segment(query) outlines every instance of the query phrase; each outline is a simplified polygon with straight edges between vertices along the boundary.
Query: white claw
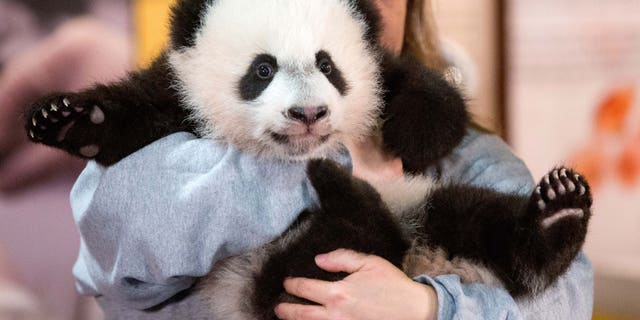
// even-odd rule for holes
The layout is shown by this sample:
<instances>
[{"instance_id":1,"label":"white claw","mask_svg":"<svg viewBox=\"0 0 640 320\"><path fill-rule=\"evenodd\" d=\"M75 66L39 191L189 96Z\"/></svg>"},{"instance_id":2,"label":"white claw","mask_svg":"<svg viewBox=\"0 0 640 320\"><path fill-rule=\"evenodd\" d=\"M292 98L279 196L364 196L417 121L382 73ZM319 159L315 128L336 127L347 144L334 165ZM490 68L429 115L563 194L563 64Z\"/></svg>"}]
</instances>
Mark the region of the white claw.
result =
<instances>
[{"instance_id":1,"label":"white claw","mask_svg":"<svg viewBox=\"0 0 640 320\"><path fill-rule=\"evenodd\" d=\"M32 119L32 123L34 127L37 126L37 121L35 117L33 118Z\"/></svg>"},{"instance_id":2,"label":"white claw","mask_svg":"<svg viewBox=\"0 0 640 320\"><path fill-rule=\"evenodd\" d=\"M544 181L546 184L550 184L550 178L548 174L546 176L545 174Z\"/></svg>"},{"instance_id":3,"label":"white claw","mask_svg":"<svg viewBox=\"0 0 640 320\"><path fill-rule=\"evenodd\" d=\"M41 112L44 118L47 119L48 117L48 112L44 109L42 109Z\"/></svg>"},{"instance_id":4,"label":"white claw","mask_svg":"<svg viewBox=\"0 0 640 320\"><path fill-rule=\"evenodd\" d=\"M551 200L554 200L556 198L556 194L554 190L553 189L549 189L547 193L547 197Z\"/></svg>"},{"instance_id":5,"label":"white claw","mask_svg":"<svg viewBox=\"0 0 640 320\"><path fill-rule=\"evenodd\" d=\"M541 193L541 188L542 187L538 186L535 191L539 196Z\"/></svg>"},{"instance_id":6,"label":"white claw","mask_svg":"<svg viewBox=\"0 0 640 320\"><path fill-rule=\"evenodd\" d=\"M557 180L559 179L558 170L554 170L553 173L553 178Z\"/></svg>"},{"instance_id":7,"label":"white claw","mask_svg":"<svg viewBox=\"0 0 640 320\"><path fill-rule=\"evenodd\" d=\"M56 112L58 111L58 107L55 103L51 103L50 108L51 111Z\"/></svg>"},{"instance_id":8,"label":"white claw","mask_svg":"<svg viewBox=\"0 0 640 320\"><path fill-rule=\"evenodd\" d=\"M580 179L580 175L579 174L575 174L574 177L577 181L578 180Z\"/></svg>"},{"instance_id":9,"label":"white claw","mask_svg":"<svg viewBox=\"0 0 640 320\"><path fill-rule=\"evenodd\" d=\"M71 106L70 105L70 103L68 99L66 98L65 98L62 100L64 105L67 107Z\"/></svg>"},{"instance_id":10,"label":"white claw","mask_svg":"<svg viewBox=\"0 0 640 320\"><path fill-rule=\"evenodd\" d=\"M90 114L90 119L92 123L96 124L100 124L104 122L105 120L105 115L103 111L97 106L94 106Z\"/></svg>"},{"instance_id":11,"label":"white claw","mask_svg":"<svg viewBox=\"0 0 640 320\"><path fill-rule=\"evenodd\" d=\"M33 139L35 139L35 135L33 131L31 129L29 132L29 136Z\"/></svg>"},{"instance_id":12,"label":"white claw","mask_svg":"<svg viewBox=\"0 0 640 320\"><path fill-rule=\"evenodd\" d=\"M575 185L572 181L568 181L568 188L569 192L574 192L576 190L576 186Z\"/></svg>"},{"instance_id":13,"label":"white claw","mask_svg":"<svg viewBox=\"0 0 640 320\"><path fill-rule=\"evenodd\" d=\"M560 176L563 177L567 177L567 172L566 168L563 168L560 173Z\"/></svg>"},{"instance_id":14,"label":"white claw","mask_svg":"<svg viewBox=\"0 0 640 320\"><path fill-rule=\"evenodd\" d=\"M542 200L539 200L538 202L538 206L541 211L544 211L546 207L546 203Z\"/></svg>"},{"instance_id":15,"label":"white claw","mask_svg":"<svg viewBox=\"0 0 640 320\"><path fill-rule=\"evenodd\" d=\"M580 185L580 193L578 194L583 195L586 193L586 188L582 185Z\"/></svg>"}]
</instances>

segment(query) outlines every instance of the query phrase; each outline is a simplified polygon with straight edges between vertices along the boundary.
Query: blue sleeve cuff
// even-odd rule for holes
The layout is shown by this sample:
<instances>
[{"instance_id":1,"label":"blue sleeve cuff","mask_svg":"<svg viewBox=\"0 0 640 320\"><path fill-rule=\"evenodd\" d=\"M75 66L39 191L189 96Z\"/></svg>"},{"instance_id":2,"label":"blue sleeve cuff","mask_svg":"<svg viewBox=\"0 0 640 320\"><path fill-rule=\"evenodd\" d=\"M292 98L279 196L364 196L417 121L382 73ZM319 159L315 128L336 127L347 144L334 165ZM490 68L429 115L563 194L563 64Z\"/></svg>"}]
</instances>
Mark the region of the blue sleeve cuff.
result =
<instances>
[{"instance_id":1,"label":"blue sleeve cuff","mask_svg":"<svg viewBox=\"0 0 640 320\"><path fill-rule=\"evenodd\" d=\"M438 298L438 320L463 319L492 319L499 320L506 319L511 320L522 319L517 304L509 294L505 290L480 284L462 284L459 277L455 275L444 275L433 278L423 275L414 278L414 280L424 284L432 286L436 291Z\"/></svg>"}]
</instances>

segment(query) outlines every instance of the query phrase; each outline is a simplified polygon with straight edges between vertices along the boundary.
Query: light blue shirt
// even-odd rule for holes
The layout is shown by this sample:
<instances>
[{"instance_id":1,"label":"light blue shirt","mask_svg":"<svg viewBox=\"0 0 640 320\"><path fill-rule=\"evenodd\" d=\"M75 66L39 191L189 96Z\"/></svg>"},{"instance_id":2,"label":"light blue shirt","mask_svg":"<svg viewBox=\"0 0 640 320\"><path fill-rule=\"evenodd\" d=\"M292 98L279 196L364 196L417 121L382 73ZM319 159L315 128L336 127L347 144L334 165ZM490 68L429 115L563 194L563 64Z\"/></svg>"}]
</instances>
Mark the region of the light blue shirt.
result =
<instances>
[{"instance_id":1,"label":"light blue shirt","mask_svg":"<svg viewBox=\"0 0 640 320\"><path fill-rule=\"evenodd\" d=\"M82 237L80 253L74 269L79 291L84 294L96 296L108 319L168 319L185 318L193 307L189 297L153 313L138 311L157 305L193 284L196 278L207 274L213 262L235 254L246 252L270 241L286 230L298 213L315 202L315 195L306 177L304 163L261 160L242 153L230 146L210 140L198 139L187 133L178 133L158 141L109 168L90 163L79 178L71 194L72 209ZM580 255L571 268L554 286L538 297L517 302L503 290L480 284L462 284L457 276L447 275L431 278L424 276L415 279L434 286L438 294L440 319L590 319L593 299L593 277L591 266L584 255ZM455 152L442 162L439 170L442 180L492 188L498 191L527 194L533 189L534 183L526 167L499 138L472 130ZM344 164L350 164L349 156L343 153L332 158Z\"/></svg>"}]
</instances>

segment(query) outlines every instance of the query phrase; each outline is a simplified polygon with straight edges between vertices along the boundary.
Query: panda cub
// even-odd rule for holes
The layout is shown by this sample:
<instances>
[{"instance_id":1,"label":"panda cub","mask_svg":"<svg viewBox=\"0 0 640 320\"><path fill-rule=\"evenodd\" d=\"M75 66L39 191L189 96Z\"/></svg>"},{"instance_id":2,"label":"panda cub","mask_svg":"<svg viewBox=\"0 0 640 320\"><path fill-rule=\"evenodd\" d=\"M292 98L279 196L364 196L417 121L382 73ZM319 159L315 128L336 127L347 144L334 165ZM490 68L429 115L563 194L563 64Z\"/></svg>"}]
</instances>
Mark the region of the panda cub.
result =
<instances>
[{"instance_id":1,"label":"panda cub","mask_svg":"<svg viewBox=\"0 0 640 320\"><path fill-rule=\"evenodd\" d=\"M386 54L379 41L381 20L373 2L366 0L179 0L173 9L170 47L149 68L133 73L118 83L96 86L80 93L58 93L42 98L29 109L27 128L30 139L109 166L153 141L174 132L185 131L229 143L258 156L299 162L321 157L380 129L384 148L402 159L406 173L419 174L449 154L461 141L469 121L463 97L441 77L413 61ZM216 263L211 274L198 282L189 294L202 300L202 310L190 310L207 319L274 319L273 307L281 301L307 302L287 295L281 285L285 276L338 280L346 275L326 273L315 266L313 256L339 248L346 248L383 257L410 275L457 273L466 281L480 281L505 287L515 296L539 293L565 272L583 244L590 216L591 196L587 181L566 167L552 170L529 197L462 185L439 185L425 177L417 180L418 203L388 206L397 199L387 193L390 188L375 189L327 160L311 160L307 171L318 197L318 206L302 212L296 222L280 238L255 251Z\"/></svg>"}]
</instances>

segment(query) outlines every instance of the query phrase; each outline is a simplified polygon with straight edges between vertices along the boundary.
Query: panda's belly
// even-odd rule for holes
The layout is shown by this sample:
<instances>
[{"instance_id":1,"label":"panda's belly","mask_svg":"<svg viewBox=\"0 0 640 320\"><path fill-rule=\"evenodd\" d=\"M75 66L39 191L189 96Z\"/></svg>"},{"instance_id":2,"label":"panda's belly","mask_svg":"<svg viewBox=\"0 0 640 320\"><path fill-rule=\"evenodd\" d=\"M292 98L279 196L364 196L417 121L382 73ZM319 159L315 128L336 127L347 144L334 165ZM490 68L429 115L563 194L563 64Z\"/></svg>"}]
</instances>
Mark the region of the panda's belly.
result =
<instances>
[{"instance_id":1,"label":"panda's belly","mask_svg":"<svg viewBox=\"0 0 640 320\"><path fill-rule=\"evenodd\" d=\"M419 210L427 204L429 195L437 186L435 180L426 176L417 176L405 175L394 180L389 179L368 181L380 194L382 199L393 214L399 217L407 213Z\"/></svg>"}]
</instances>

